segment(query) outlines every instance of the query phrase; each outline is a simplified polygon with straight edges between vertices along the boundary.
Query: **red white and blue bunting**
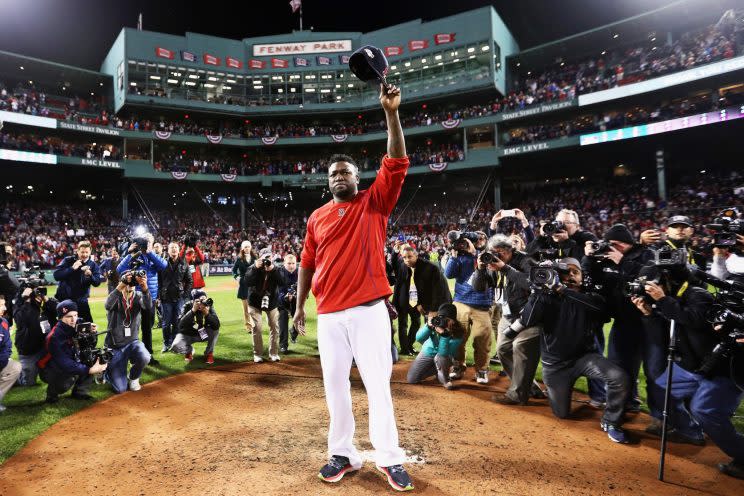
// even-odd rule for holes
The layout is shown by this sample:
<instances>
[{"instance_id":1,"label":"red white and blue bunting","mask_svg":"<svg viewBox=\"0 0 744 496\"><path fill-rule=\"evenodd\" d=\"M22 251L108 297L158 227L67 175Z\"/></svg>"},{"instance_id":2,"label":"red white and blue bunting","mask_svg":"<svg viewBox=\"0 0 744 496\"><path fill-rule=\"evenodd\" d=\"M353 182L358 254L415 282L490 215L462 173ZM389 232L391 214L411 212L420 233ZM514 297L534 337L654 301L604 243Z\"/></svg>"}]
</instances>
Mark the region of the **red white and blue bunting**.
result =
<instances>
[{"instance_id":1,"label":"red white and blue bunting","mask_svg":"<svg viewBox=\"0 0 744 496\"><path fill-rule=\"evenodd\" d=\"M183 180L187 178L188 172L184 171L171 171L171 174L174 179L179 180Z\"/></svg>"},{"instance_id":2,"label":"red white and blue bunting","mask_svg":"<svg viewBox=\"0 0 744 496\"><path fill-rule=\"evenodd\" d=\"M348 134L342 134L338 135L332 134L331 137L333 141L337 143L341 143L346 142L348 138Z\"/></svg>"},{"instance_id":3,"label":"red white and blue bunting","mask_svg":"<svg viewBox=\"0 0 744 496\"><path fill-rule=\"evenodd\" d=\"M221 177L223 181L228 182L234 182L237 176L236 174L220 174Z\"/></svg>"},{"instance_id":4,"label":"red white and blue bunting","mask_svg":"<svg viewBox=\"0 0 744 496\"><path fill-rule=\"evenodd\" d=\"M455 128L459 126L461 122L461 119L457 118L459 119L449 119L441 122L440 124L446 129L451 129Z\"/></svg>"},{"instance_id":5,"label":"red white and blue bunting","mask_svg":"<svg viewBox=\"0 0 744 496\"><path fill-rule=\"evenodd\" d=\"M447 162L441 162L439 163L432 163L428 164L429 167L431 171L436 172L441 172L445 170L447 168L448 164Z\"/></svg>"},{"instance_id":6,"label":"red white and blue bunting","mask_svg":"<svg viewBox=\"0 0 744 496\"><path fill-rule=\"evenodd\" d=\"M167 131L161 131L157 130L153 132L158 139L166 140L170 138L172 133Z\"/></svg>"},{"instance_id":7,"label":"red white and blue bunting","mask_svg":"<svg viewBox=\"0 0 744 496\"><path fill-rule=\"evenodd\" d=\"M220 144L222 140L222 135L212 135L206 134L206 137L209 142L216 145L216 144Z\"/></svg>"},{"instance_id":8,"label":"red white and blue bunting","mask_svg":"<svg viewBox=\"0 0 744 496\"><path fill-rule=\"evenodd\" d=\"M272 145L276 143L278 139L277 135L273 137L262 137L261 140L264 145Z\"/></svg>"}]
</instances>

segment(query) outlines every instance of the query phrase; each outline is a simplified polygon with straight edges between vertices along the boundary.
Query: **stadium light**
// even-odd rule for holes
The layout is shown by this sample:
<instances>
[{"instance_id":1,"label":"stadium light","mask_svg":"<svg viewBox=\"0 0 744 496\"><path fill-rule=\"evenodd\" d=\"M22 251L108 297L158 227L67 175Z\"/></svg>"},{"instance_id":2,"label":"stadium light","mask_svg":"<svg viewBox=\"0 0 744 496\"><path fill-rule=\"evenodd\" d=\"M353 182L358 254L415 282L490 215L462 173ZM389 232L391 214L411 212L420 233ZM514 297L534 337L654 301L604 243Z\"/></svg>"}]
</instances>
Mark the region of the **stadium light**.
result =
<instances>
[{"instance_id":1,"label":"stadium light","mask_svg":"<svg viewBox=\"0 0 744 496\"><path fill-rule=\"evenodd\" d=\"M601 55L605 55L606 54L606 50L603 50L601 53Z\"/></svg>"},{"instance_id":2,"label":"stadium light","mask_svg":"<svg viewBox=\"0 0 744 496\"><path fill-rule=\"evenodd\" d=\"M140 236L144 235L147 232L145 226L141 225L137 225L135 229L135 235Z\"/></svg>"},{"instance_id":3,"label":"stadium light","mask_svg":"<svg viewBox=\"0 0 744 496\"><path fill-rule=\"evenodd\" d=\"M421 61L422 64L425 64L427 60L426 58L422 58Z\"/></svg>"},{"instance_id":4,"label":"stadium light","mask_svg":"<svg viewBox=\"0 0 744 496\"><path fill-rule=\"evenodd\" d=\"M442 59L442 55L440 54L434 56L435 60L440 60Z\"/></svg>"},{"instance_id":5,"label":"stadium light","mask_svg":"<svg viewBox=\"0 0 744 496\"><path fill-rule=\"evenodd\" d=\"M177 84L179 81L176 79L168 79L167 82L173 84Z\"/></svg>"},{"instance_id":6,"label":"stadium light","mask_svg":"<svg viewBox=\"0 0 744 496\"><path fill-rule=\"evenodd\" d=\"M196 86L197 83L192 81L188 81L184 83L186 84L184 85L193 86L191 87Z\"/></svg>"},{"instance_id":7,"label":"stadium light","mask_svg":"<svg viewBox=\"0 0 744 496\"><path fill-rule=\"evenodd\" d=\"M469 59L474 59L475 57L474 53L473 55L471 55L470 54Z\"/></svg>"},{"instance_id":8,"label":"stadium light","mask_svg":"<svg viewBox=\"0 0 744 496\"><path fill-rule=\"evenodd\" d=\"M390 68L390 70L396 70L397 68L397 66L395 65L391 65Z\"/></svg>"},{"instance_id":9,"label":"stadium light","mask_svg":"<svg viewBox=\"0 0 744 496\"><path fill-rule=\"evenodd\" d=\"M212 81L218 81L218 78L213 76L211 76L207 78L209 79L207 80Z\"/></svg>"},{"instance_id":10,"label":"stadium light","mask_svg":"<svg viewBox=\"0 0 744 496\"><path fill-rule=\"evenodd\" d=\"M517 62L516 66L519 67L521 66L521 62Z\"/></svg>"},{"instance_id":11,"label":"stadium light","mask_svg":"<svg viewBox=\"0 0 744 496\"><path fill-rule=\"evenodd\" d=\"M619 36L620 35L616 33L614 34L613 35L613 39L617 39Z\"/></svg>"},{"instance_id":12,"label":"stadium light","mask_svg":"<svg viewBox=\"0 0 744 496\"><path fill-rule=\"evenodd\" d=\"M20 66L20 70L24 70L24 66Z\"/></svg>"},{"instance_id":13,"label":"stadium light","mask_svg":"<svg viewBox=\"0 0 744 496\"><path fill-rule=\"evenodd\" d=\"M406 67L410 67L411 63L412 62L408 62L408 61L404 63L405 68Z\"/></svg>"},{"instance_id":14,"label":"stadium light","mask_svg":"<svg viewBox=\"0 0 744 496\"><path fill-rule=\"evenodd\" d=\"M490 49L489 45L483 45L481 48L482 52L483 50L484 52L489 50Z\"/></svg>"},{"instance_id":15,"label":"stadium light","mask_svg":"<svg viewBox=\"0 0 744 496\"><path fill-rule=\"evenodd\" d=\"M136 88L137 84L136 82L135 82L130 82L130 86L135 86Z\"/></svg>"},{"instance_id":16,"label":"stadium light","mask_svg":"<svg viewBox=\"0 0 744 496\"><path fill-rule=\"evenodd\" d=\"M198 75L196 74L190 74L188 77L191 79L198 79Z\"/></svg>"},{"instance_id":17,"label":"stadium light","mask_svg":"<svg viewBox=\"0 0 744 496\"><path fill-rule=\"evenodd\" d=\"M149 75L150 79L156 80L160 80L161 78L160 76L154 75Z\"/></svg>"},{"instance_id":18,"label":"stadium light","mask_svg":"<svg viewBox=\"0 0 744 496\"><path fill-rule=\"evenodd\" d=\"M475 51L475 48L473 47L469 47L467 50L468 53L471 53Z\"/></svg>"},{"instance_id":19,"label":"stadium light","mask_svg":"<svg viewBox=\"0 0 744 496\"><path fill-rule=\"evenodd\" d=\"M457 61L458 63L460 59L458 58L456 58L452 61L456 63Z\"/></svg>"},{"instance_id":20,"label":"stadium light","mask_svg":"<svg viewBox=\"0 0 744 496\"><path fill-rule=\"evenodd\" d=\"M215 86L215 85L210 83L206 83L205 82L204 87L209 88L214 88Z\"/></svg>"}]
</instances>

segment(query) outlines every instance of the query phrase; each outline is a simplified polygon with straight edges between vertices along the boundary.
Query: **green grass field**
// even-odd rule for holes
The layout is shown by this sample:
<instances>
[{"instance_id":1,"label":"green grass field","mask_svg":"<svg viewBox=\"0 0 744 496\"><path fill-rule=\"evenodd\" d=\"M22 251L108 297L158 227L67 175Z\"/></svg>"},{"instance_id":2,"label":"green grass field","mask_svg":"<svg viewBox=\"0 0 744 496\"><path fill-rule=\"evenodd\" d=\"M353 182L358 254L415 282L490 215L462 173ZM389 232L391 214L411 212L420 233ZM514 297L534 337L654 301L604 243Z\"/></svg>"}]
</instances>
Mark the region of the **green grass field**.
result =
<instances>
[{"instance_id":1,"label":"green grass field","mask_svg":"<svg viewBox=\"0 0 744 496\"><path fill-rule=\"evenodd\" d=\"M25 444L62 418L88 406L90 402L71 399L68 395L63 396L58 404L50 405L44 403L46 385L39 380L37 386L24 388L13 387L3 401L8 408L0 417L0 464L22 448ZM221 330L215 353L215 364L237 363L252 360L252 344L250 336L244 331L242 307L236 297L236 284L229 277L213 277L207 279L207 291L215 301L215 308L221 320ZM151 381L171 375L207 367L201 354L205 345L197 344L194 362L186 365L181 355L159 353L162 345L162 333L157 327L153 332L153 345L156 357L160 362L159 366L146 368L141 381L144 387ZM317 356L316 323L315 305L312 296L307 306L307 336L299 338L297 343L290 346L291 356ZM106 320L103 306L104 288L94 288L91 304L94 320L104 328ZM97 401L113 395L108 385L95 385L91 393ZM744 433L744 407L740 406L734 421L739 431ZM577 384L577 390L586 392L586 381L582 378ZM641 376L640 391L644 397L645 378ZM468 346L468 362L472 361L472 347ZM542 372L538 370L538 380ZM264 323L264 333L267 327Z\"/></svg>"}]
</instances>

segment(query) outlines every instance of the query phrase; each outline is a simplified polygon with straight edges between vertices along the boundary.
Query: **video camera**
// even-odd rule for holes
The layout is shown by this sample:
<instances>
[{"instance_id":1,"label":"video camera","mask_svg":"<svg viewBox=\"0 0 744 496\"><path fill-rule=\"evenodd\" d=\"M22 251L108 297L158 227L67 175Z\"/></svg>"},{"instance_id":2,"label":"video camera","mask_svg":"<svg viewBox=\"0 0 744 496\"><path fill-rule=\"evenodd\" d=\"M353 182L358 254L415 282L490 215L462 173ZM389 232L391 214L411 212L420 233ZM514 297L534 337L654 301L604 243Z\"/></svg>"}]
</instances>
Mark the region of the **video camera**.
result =
<instances>
[{"instance_id":1,"label":"video camera","mask_svg":"<svg viewBox=\"0 0 744 496\"><path fill-rule=\"evenodd\" d=\"M195 248L198 242L199 237L199 233L195 231L187 231L185 235L184 235L182 239L182 243L187 247Z\"/></svg>"},{"instance_id":2,"label":"video camera","mask_svg":"<svg viewBox=\"0 0 744 496\"><path fill-rule=\"evenodd\" d=\"M464 218L460 218L459 223L460 229L449 231L447 235L450 247L460 252L468 252L468 246L466 240L469 240L474 246L478 243L480 236L478 232L471 231L467 231L467 220Z\"/></svg>"},{"instance_id":3,"label":"video camera","mask_svg":"<svg viewBox=\"0 0 744 496\"><path fill-rule=\"evenodd\" d=\"M640 275L633 280L625 283L623 292L626 297L646 297L645 286L649 283L662 284L664 280L672 280L680 284L686 282L690 277L690 270L688 267L688 254L687 250L683 248L675 249L665 245L657 249L651 249L654 255L653 259L650 260L647 267L655 267L656 269L653 274L648 274Z\"/></svg>"},{"instance_id":4,"label":"video camera","mask_svg":"<svg viewBox=\"0 0 744 496\"><path fill-rule=\"evenodd\" d=\"M97 349L97 339L99 335L103 335L108 333L108 331L97 333L92 331L92 324L89 322L80 322L76 325L75 334L73 338L79 351L80 362L90 367L94 365L97 360L101 365L110 362L113 357L113 350L105 346Z\"/></svg>"},{"instance_id":5,"label":"video camera","mask_svg":"<svg viewBox=\"0 0 744 496\"><path fill-rule=\"evenodd\" d=\"M50 283L46 280L44 271L40 270L38 266L34 266L25 270L24 269L22 276L18 278L20 284L19 291L21 294L27 287L32 289L31 299L37 296L47 297L47 287Z\"/></svg>"},{"instance_id":6,"label":"video camera","mask_svg":"<svg viewBox=\"0 0 744 496\"><path fill-rule=\"evenodd\" d=\"M531 267L528 279L533 290L553 292L552 287L556 285L556 282L560 280L560 275L568 273L569 269L568 265L564 263L552 260L540 261L536 266Z\"/></svg>"},{"instance_id":7,"label":"video camera","mask_svg":"<svg viewBox=\"0 0 744 496\"><path fill-rule=\"evenodd\" d=\"M721 211L713 220L713 222L705 225L706 228L714 232L714 237L713 246L719 248L732 248L736 246L737 242L737 235L744 235L744 221L739 218L739 211L735 207Z\"/></svg>"}]
</instances>

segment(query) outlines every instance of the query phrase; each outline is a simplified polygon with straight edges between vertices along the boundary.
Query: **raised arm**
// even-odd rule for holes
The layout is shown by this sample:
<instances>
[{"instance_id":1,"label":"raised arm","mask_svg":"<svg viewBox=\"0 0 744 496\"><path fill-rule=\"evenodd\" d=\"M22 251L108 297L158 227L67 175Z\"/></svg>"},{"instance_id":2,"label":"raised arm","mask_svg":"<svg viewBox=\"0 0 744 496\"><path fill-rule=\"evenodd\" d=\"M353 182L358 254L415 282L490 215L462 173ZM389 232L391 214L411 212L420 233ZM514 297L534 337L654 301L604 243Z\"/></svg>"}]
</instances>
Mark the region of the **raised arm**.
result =
<instances>
[{"instance_id":1,"label":"raised arm","mask_svg":"<svg viewBox=\"0 0 744 496\"><path fill-rule=\"evenodd\" d=\"M403 132L398 113L398 109L401 99L400 89L395 86L390 86L387 90L381 84L381 90L379 98L386 115L388 134L387 153L390 158L404 158L407 156Z\"/></svg>"}]
</instances>

